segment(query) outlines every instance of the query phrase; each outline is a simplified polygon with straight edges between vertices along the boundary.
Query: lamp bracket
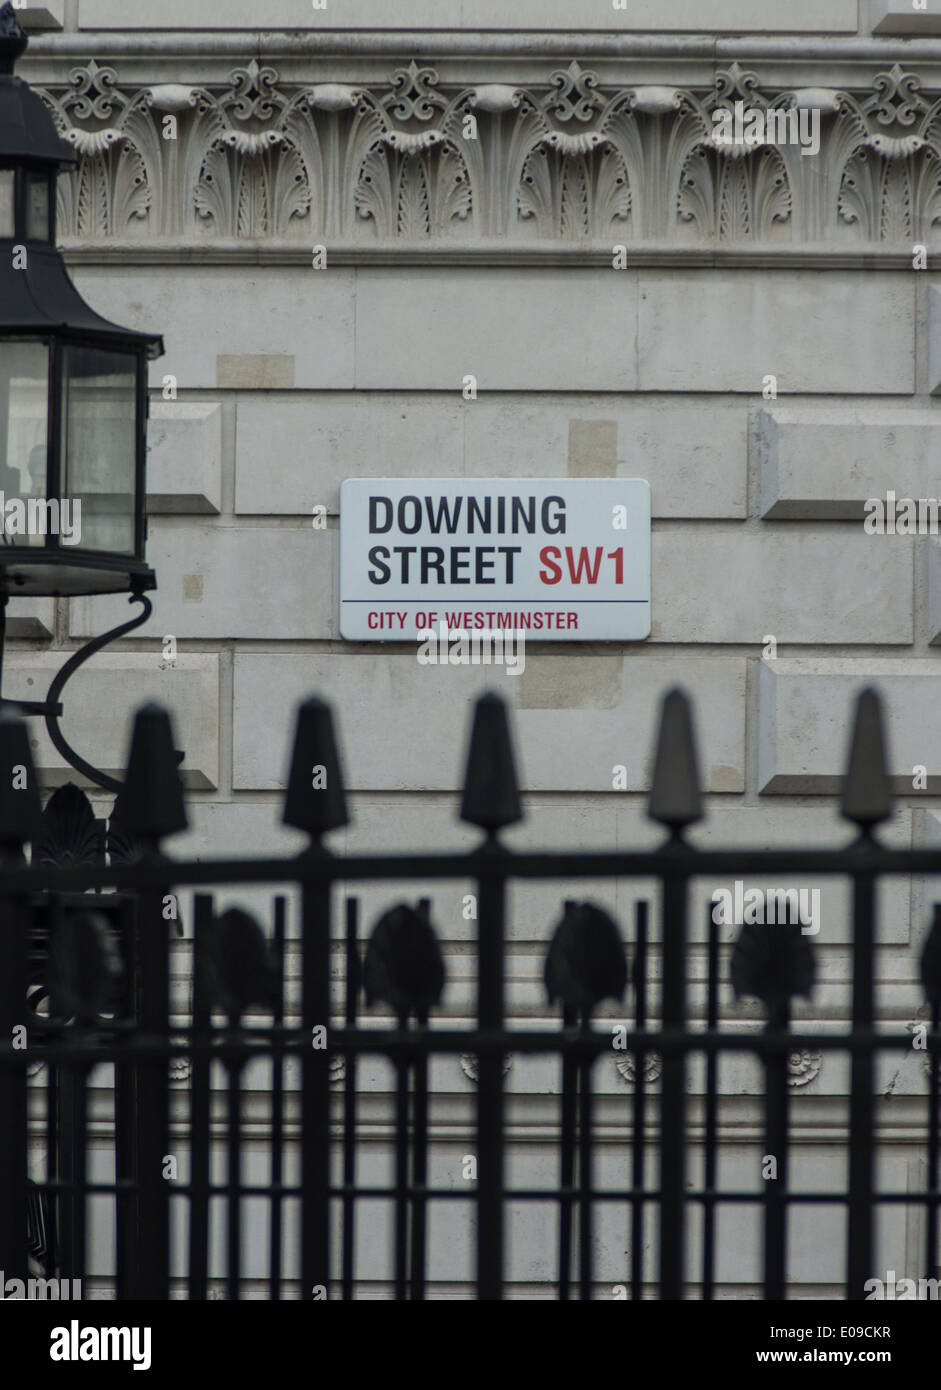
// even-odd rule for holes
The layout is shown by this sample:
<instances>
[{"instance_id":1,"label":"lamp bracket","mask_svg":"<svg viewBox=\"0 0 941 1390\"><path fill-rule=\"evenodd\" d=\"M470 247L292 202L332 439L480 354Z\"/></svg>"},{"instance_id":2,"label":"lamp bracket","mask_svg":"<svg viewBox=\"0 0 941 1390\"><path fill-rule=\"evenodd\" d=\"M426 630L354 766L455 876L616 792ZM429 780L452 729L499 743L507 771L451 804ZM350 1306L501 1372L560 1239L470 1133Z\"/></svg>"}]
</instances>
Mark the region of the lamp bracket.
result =
<instances>
[{"instance_id":1,"label":"lamp bracket","mask_svg":"<svg viewBox=\"0 0 941 1390\"><path fill-rule=\"evenodd\" d=\"M44 715L48 734L58 752L70 765L97 785L116 794L121 790L122 782L95 768L72 749L62 733L58 722L64 709L59 698L67 681L87 660L111 642L130 633L145 623L152 613L152 602L143 592L135 591L129 597L129 603L141 603L142 611L131 619L92 639L69 658L54 678L48 690L45 707L35 711Z\"/></svg>"},{"instance_id":2,"label":"lamp bracket","mask_svg":"<svg viewBox=\"0 0 941 1390\"><path fill-rule=\"evenodd\" d=\"M45 702L0 699L0 704L11 706L23 714L43 715L50 739L58 752L72 767L99 787L116 794L121 791L121 782L94 767L77 753L67 741L59 726L59 720L63 714L62 691L67 681L85 662L111 642L125 636L145 623L152 613L152 602L142 591L136 590L129 595L129 603L141 603L142 611L131 619L92 639L70 656L51 682ZM2 650L6 596L0 596L0 650Z\"/></svg>"}]
</instances>

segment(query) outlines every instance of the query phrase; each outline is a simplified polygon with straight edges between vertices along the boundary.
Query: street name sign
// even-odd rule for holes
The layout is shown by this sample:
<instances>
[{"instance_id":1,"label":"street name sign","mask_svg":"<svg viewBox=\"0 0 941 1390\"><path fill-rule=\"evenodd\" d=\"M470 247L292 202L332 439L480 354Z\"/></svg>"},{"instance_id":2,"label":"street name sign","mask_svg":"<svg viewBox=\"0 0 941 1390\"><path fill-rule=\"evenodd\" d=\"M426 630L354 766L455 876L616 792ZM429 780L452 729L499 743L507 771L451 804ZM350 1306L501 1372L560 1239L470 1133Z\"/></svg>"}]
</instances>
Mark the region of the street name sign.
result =
<instances>
[{"instance_id":1,"label":"street name sign","mask_svg":"<svg viewBox=\"0 0 941 1390\"><path fill-rule=\"evenodd\" d=\"M643 479L355 479L344 480L340 489L340 634L347 640L412 640L444 623L450 631L521 630L533 641L636 641L650 636L650 489Z\"/></svg>"}]
</instances>

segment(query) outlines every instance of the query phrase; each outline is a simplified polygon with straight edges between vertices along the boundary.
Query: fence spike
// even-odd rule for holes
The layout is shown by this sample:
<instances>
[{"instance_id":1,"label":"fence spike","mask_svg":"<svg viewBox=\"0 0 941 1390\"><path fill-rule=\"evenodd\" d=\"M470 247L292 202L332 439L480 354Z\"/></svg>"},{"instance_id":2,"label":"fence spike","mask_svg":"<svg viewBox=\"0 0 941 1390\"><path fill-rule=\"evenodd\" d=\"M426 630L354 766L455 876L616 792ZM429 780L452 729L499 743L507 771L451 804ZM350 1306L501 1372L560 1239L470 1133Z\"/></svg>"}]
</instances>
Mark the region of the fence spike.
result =
<instances>
[{"instance_id":1,"label":"fence spike","mask_svg":"<svg viewBox=\"0 0 941 1390\"><path fill-rule=\"evenodd\" d=\"M866 687L857 698L847 769L843 783L841 809L844 818L866 828L888 819L892 811L892 790L887 768L886 745L881 697L873 687Z\"/></svg>"},{"instance_id":2,"label":"fence spike","mask_svg":"<svg viewBox=\"0 0 941 1390\"><path fill-rule=\"evenodd\" d=\"M476 701L467 757L460 818L491 833L523 819L512 740L506 704L498 694L487 692Z\"/></svg>"},{"instance_id":3,"label":"fence spike","mask_svg":"<svg viewBox=\"0 0 941 1390\"><path fill-rule=\"evenodd\" d=\"M37 776L33 762L25 720L8 707L0 706L0 848L18 848L35 837L41 825L41 806Z\"/></svg>"},{"instance_id":4,"label":"fence spike","mask_svg":"<svg viewBox=\"0 0 941 1390\"><path fill-rule=\"evenodd\" d=\"M683 689L676 687L666 693L662 701L654 769L648 805L648 817L678 832L702 818L702 806L697 756L690 701Z\"/></svg>"},{"instance_id":5,"label":"fence spike","mask_svg":"<svg viewBox=\"0 0 941 1390\"><path fill-rule=\"evenodd\" d=\"M325 832L349 824L342 769L334 729L331 705L315 695L302 703L298 709L292 760L282 819L284 823L318 838Z\"/></svg>"},{"instance_id":6,"label":"fence spike","mask_svg":"<svg viewBox=\"0 0 941 1390\"><path fill-rule=\"evenodd\" d=\"M150 702L139 707L135 716L126 774L114 811L123 833L152 846L165 836L186 829L188 823L169 713L160 705Z\"/></svg>"}]
</instances>

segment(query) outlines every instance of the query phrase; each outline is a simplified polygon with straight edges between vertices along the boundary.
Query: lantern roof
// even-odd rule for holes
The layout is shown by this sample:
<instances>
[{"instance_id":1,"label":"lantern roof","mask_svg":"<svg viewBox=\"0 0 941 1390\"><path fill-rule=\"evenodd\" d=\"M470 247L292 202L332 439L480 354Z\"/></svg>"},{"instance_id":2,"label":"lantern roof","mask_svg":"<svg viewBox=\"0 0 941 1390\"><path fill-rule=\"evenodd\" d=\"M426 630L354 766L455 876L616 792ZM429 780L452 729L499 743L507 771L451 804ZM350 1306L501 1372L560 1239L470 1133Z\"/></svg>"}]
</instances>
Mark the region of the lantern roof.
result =
<instances>
[{"instance_id":1,"label":"lantern roof","mask_svg":"<svg viewBox=\"0 0 941 1390\"><path fill-rule=\"evenodd\" d=\"M63 335L94 339L113 348L144 351L151 360L163 354L163 337L120 326L104 318L87 305L72 282L60 253L53 244L31 241L17 255L11 254L18 237L1 239L10 242L11 251L0 254L0 337ZM76 161L73 152L60 139L51 116L41 99L12 70L16 59L25 51L28 41L9 2L0 7L0 168L24 164L51 175Z\"/></svg>"},{"instance_id":2,"label":"lantern roof","mask_svg":"<svg viewBox=\"0 0 941 1390\"><path fill-rule=\"evenodd\" d=\"M144 349L151 360L164 353L163 337L119 326L95 312L82 298L69 276L60 253L52 247L44 249L30 244L25 267L16 269L14 257L0 255L0 339L13 336L42 337L53 335L93 339L101 345L127 350Z\"/></svg>"},{"instance_id":3,"label":"lantern roof","mask_svg":"<svg viewBox=\"0 0 941 1390\"><path fill-rule=\"evenodd\" d=\"M57 168L76 164L76 154L60 138L50 114L40 97L21 79L14 75L13 68L16 61L28 47L28 39L21 27L11 4L6 2L0 10L0 163L27 161Z\"/></svg>"}]
</instances>

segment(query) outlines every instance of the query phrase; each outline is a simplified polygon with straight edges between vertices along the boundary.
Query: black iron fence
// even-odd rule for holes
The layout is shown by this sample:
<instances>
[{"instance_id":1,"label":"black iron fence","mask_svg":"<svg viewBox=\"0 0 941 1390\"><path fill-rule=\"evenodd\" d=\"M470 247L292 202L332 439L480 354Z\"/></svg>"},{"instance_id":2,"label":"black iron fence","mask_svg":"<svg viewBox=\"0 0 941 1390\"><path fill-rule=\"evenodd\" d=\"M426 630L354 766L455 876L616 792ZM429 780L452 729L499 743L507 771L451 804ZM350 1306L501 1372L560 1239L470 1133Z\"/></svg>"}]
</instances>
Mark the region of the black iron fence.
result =
<instances>
[{"instance_id":1,"label":"black iron fence","mask_svg":"<svg viewBox=\"0 0 941 1390\"><path fill-rule=\"evenodd\" d=\"M641 852L511 852L500 833L522 816L506 708L491 694L476 703L460 816L485 834L473 852L334 856L322 838L348 821L342 774L328 705L315 698L300 707L283 821L309 836L309 848L294 858L181 862L165 856L160 842L187 823L168 715L151 705L138 712L125 783L106 826L73 787L59 790L41 810L23 721L0 717L0 1269L86 1280L90 1231L111 1250L106 1290L119 1299L207 1298L222 1264L226 1298L246 1297L245 1213L264 1209L265 1276L252 1297L353 1298L359 1286L358 1236L382 1203L391 1214L389 1290L397 1300L428 1296L429 1217L439 1203L462 1203L476 1251L476 1298L495 1301L506 1293L508 1238L525 1203L551 1204L557 1253L549 1296L595 1298L598 1225L623 1222L626 1254L622 1296L670 1299L715 1296L717 1211L743 1205L760 1211L764 1297L788 1296L789 1218L795 1205L838 1207L845 1214L845 1297L857 1300L878 1271L875 1226L880 1207L912 1203L924 1211L924 1277L938 1273L941 920L937 913L920 961L930 1020L922 1040L929 1067L922 1139L928 1167L924 1192L884 1191L876 1187L876 1066L880 1053L912 1048L911 1031L881 1023L875 1012L876 885L884 877L941 873L941 851L885 848L873 831L892 811L878 698L867 690L858 701L841 809L859 835L842 849L705 850L689 845L684 832L702 816L690 707L679 690L664 698L648 812L668 833L660 849ZM691 921L689 884L699 877L843 876L852 881L852 1022L839 1033L792 1025L791 1003L813 987L816 947L797 920L744 924L732 947L721 941L716 911ZM514 881L658 881L660 933L639 893L631 922L619 926L603 908L567 898L545 958L545 987L561 1023L533 1028L507 1018L507 888ZM803 1048L846 1054L850 1062L845 1182L839 1191L792 1187L787 1057ZM357 884L476 882L476 1023L462 1028L432 1018L446 981L431 898L394 903L361 946ZM552 1148L557 1171L550 1186L509 1183L504 1062L508 1054L554 1057L561 1074ZM764 1069L762 1154L774 1168L748 1189L719 1185L721 1059L733 1052L753 1055ZM464 1053L478 1059L472 1164L459 1185L431 1181L429 1159L436 1142L429 1077L433 1059ZM385 1183L360 1180L362 1065L376 1055L394 1068L391 1179ZM622 1055L633 1059L634 1091L623 1098L615 1182L598 1180L595 1068L615 1034ZM763 1002L767 1022L746 1032L720 1027L720 982ZM207 888L274 887L268 927L240 908L219 912ZM705 948L704 1014L689 1014L689 952L694 939ZM245 1117L245 1075L261 1061L266 1069L264 1116ZM702 1065L697 1163L691 1162L689 1065ZM625 1000L622 1026L598 1026L597 1009L607 999ZM185 1013L171 997L171 969L192 982ZM180 934L178 894L195 889L193 919ZM190 1068L185 1104L171 1088L170 1067ZM659 1091L648 1088L644 1062L654 1053L662 1060ZM644 1248L655 1251L656 1277L645 1274ZM331 998L331 972L343 979L343 1000ZM287 970L290 941L297 943L297 971ZM360 1018L360 997L383 1017Z\"/></svg>"}]
</instances>

